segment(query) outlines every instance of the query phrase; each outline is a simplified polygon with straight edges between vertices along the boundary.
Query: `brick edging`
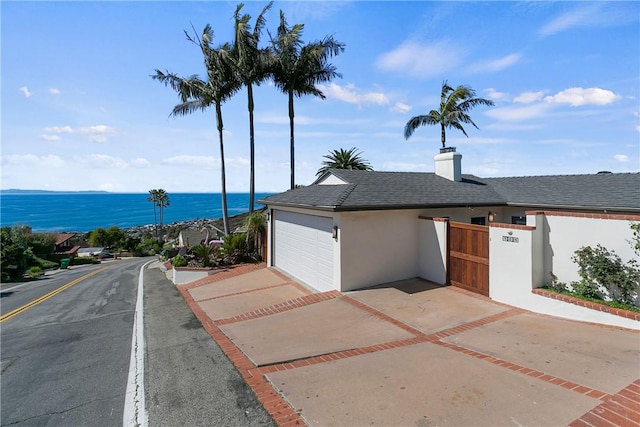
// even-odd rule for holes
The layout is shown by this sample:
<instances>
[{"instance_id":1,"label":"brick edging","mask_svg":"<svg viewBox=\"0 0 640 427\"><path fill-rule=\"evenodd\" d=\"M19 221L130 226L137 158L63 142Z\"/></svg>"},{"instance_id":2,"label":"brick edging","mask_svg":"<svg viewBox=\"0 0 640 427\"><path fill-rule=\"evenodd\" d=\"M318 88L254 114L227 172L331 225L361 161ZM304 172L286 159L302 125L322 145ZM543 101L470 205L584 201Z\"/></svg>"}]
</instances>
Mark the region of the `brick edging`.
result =
<instances>
[{"instance_id":1,"label":"brick edging","mask_svg":"<svg viewBox=\"0 0 640 427\"><path fill-rule=\"evenodd\" d=\"M328 292L306 295L292 299L276 304L227 318L215 320L214 323L219 326L246 320L255 319L280 313L294 309L329 300L337 298L341 295L338 291L328 291ZM289 285L288 283L284 285Z\"/></svg>"},{"instance_id":2,"label":"brick edging","mask_svg":"<svg viewBox=\"0 0 640 427\"><path fill-rule=\"evenodd\" d=\"M604 425L635 426L640 425L640 378L615 394L606 397L601 404L574 421L568 426L572 427L586 427Z\"/></svg>"},{"instance_id":3,"label":"brick edging","mask_svg":"<svg viewBox=\"0 0 640 427\"><path fill-rule=\"evenodd\" d=\"M241 275L261 269L266 268L266 263L257 263L255 264L240 264L212 270L207 277L191 282L183 284L177 286L182 289L190 289L216 282Z\"/></svg>"},{"instance_id":4,"label":"brick edging","mask_svg":"<svg viewBox=\"0 0 640 427\"><path fill-rule=\"evenodd\" d=\"M541 296L580 306L591 309L607 313L621 317L637 321L640 321L640 313L612 307L602 304L590 301L583 300L578 298L543 289L539 288L534 288L531 293Z\"/></svg>"},{"instance_id":5,"label":"brick edging","mask_svg":"<svg viewBox=\"0 0 640 427\"><path fill-rule=\"evenodd\" d=\"M263 375L257 375L256 367L249 359L222 331L209 317L193 298L185 287L177 287L187 304L204 328L236 368L256 396L258 400L278 426L303 426L307 425L298 412L278 393L274 389Z\"/></svg>"}]
</instances>

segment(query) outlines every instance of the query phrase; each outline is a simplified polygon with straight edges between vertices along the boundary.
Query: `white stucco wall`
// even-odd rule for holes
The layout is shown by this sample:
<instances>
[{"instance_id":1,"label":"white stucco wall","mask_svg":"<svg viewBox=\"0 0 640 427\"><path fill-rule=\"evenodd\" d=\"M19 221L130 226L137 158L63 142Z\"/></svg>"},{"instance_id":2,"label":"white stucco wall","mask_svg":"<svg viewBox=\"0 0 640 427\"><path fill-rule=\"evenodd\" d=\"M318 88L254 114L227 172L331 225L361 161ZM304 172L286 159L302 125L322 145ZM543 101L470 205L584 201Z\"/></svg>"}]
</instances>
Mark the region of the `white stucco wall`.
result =
<instances>
[{"instance_id":1,"label":"white stucco wall","mask_svg":"<svg viewBox=\"0 0 640 427\"><path fill-rule=\"evenodd\" d=\"M552 250L559 244L549 245L549 235L545 230L551 216L531 214L527 219L528 227L496 225L490 227L490 299L535 312L570 319L604 324L640 330L640 322L603 312L533 294L530 290L544 285L547 276L545 263L558 255ZM611 233L618 228L605 222L609 220L600 219L601 223L590 221L589 227L609 229ZM573 246L568 242L579 239L573 234L564 235L557 229L555 238L567 239L562 242L567 248ZM565 224L567 233L576 233L576 226ZM518 242L503 240L503 235L509 240L517 238ZM552 219L551 221L556 228L559 224ZM585 234L589 234L589 230L581 230ZM594 235L600 235L601 230Z\"/></svg>"},{"instance_id":2,"label":"white stucco wall","mask_svg":"<svg viewBox=\"0 0 640 427\"><path fill-rule=\"evenodd\" d=\"M420 217L418 223L418 232L419 236L418 247L418 273L420 277L438 284L446 284L447 262L447 233L448 221L440 219L434 219L427 217Z\"/></svg>"},{"instance_id":3,"label":"white stucco wall","mask_svg":"<svg viewBox=\"0 0 640 427\"><path fill-rule=\"evenodd\" d=\"M633 235L630 225L634 222L630 219L634 217L636 222L640 222L640 216L635 217L616 215L594 215L600 217L592 218L579 214L567 214L563 215L547 212L544 216L544 228L545 240L544 244L545 260L545 282L550 283L551 279L550 272L557 276L559 281L567 283L579 280L577 264L570 259L577 250L585 246L594 247L599 244L620 256L624 262L638 257L633 250L631 240Z\"/></svg>"},{"instance_id":4,"label":"white stucco wall","mask_svg":"<svg viewBox=\"0 0 640 427\"><path fill-rule=\"evenodd\" d=\"M534 227L498 226L490 226L489 231L489 292L490 298L508 304L517 305L524 295L530 294L534 286L534 258L541 259L541 254L534 253L534 239L539 236L533 232Z\"/></svg>"},{"instance_id":5,"label":"white stucco wall","mask_svg":"<svg viewBox=\"0 0 640 427\"><path fill-rule=\"evenodd\" d=\"M348 291L369 286L416 277L419 275L418 264L418 218L421 212L417 210L394 210L392 211L371 211L339 213L340 234L339 234L341 266L341 291Z\"/></svg>"}]
</instances>

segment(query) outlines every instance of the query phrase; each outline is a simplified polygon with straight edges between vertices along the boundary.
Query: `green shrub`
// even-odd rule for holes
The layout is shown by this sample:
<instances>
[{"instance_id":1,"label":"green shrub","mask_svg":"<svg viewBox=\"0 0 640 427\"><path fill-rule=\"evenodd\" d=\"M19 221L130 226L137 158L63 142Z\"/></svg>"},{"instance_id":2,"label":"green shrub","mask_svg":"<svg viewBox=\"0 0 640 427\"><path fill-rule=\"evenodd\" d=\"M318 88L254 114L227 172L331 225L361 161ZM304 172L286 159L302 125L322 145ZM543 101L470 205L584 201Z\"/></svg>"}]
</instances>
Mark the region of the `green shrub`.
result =
<instances>
[{"instance_id":1,"label":"green shrub","mask_svg":"<svg viewBox=\"0 0 640 427\"><path fill-rule=\"evenodd\" d=\"M160 253L162 250L162 245L160 241L153 239L148 238L144 240L136 246L135 253L136 256L151 256Z\"/></svg>"},{"instance_id":2,"label":"green shrub","mask_svg":"<svg viewBox=\"0 0 640 427\"><path fill-rule=\"evenodd\" d=\"M256 257L250 253L248 243L247 245L246 233L243 232L239 233L235 233L227 235L223 239L223 243L219 251L219 262L222 264L236 264L244 262L256 262Z\"/></svg>"},{"instance_id":3,"label":"green shrub","mask_svg":"<svg viewBox=\"0 0 640 427\"><path fill-rule=\"evenodd\" d=\"M38 277L42 274L42 270L40 267L36 266L33 266L28 269L28 275L29 277L34 279Z\"/></svg>"},{"instance_id":4,"label":"green shrub","mask_svg":"<svg viewBox=\"0 0 640 427\"><path fill-rule=\"evenodd\" d=\"M55 262L40 258L36 256L34 256L33 261L37 262L36 266L41 267L39 268L44 269L57 268L59 264Z\"/></svg>"},{"instance_id":5,"label":"green shrub","mask_svg":"<svg viewBox=\"0 0 640 427\"><path fill-rule=\"evenodd\" d=\"M605 299L600 287L606 289L609 298L615 302L633 305L640 291L640 271L635 260L625 264L615 252L608 250L600 245L595 248L588 246L577 250L571 260L577 263L579 268L578 272L582 280L572 285L575 292L586 297Z\"/></svg>"},{"instance_id":6,"label":"green shrub","mask_svg":"<svg viewBox=\"0 0 640 427\"><path fill-rule=\"evenodd\" d=\"M72 257L70 261L69 265L85 265L97 263L97 260L93 257Z\"/></svg>"},{"instance_id":7,"label":"green shrub","mask_svg":"<svg viewBox=\"0 0 640 427\"><path fill-rule=\"evenodd\" d=\"M182 267L187 265L187 263L186 259L182 256L178 254L173 258L172 263L174 267Z\"/></svg>"},{"instance_id":8,"label":"green shrub","mask_svg":"<svg viewBox=\"0 0 640 427\"><path fill-rule=\"evenodd\" d=\"M559 281L557 276L551 272L550 274L552 278L552 282L548 285L548 287L559 293L565 292L569 289L567 289L567 284Z\"/></svg>"}]
</instances>

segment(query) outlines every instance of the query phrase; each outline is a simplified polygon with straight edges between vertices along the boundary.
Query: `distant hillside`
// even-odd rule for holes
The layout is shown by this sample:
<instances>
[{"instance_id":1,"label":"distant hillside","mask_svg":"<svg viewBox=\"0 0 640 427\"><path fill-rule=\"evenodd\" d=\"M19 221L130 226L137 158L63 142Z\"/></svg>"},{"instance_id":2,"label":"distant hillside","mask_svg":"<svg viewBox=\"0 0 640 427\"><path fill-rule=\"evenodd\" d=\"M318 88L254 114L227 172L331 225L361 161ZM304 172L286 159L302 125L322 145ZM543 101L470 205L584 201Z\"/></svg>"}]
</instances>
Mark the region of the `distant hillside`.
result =
<instances>
[{"instance_id":1,"label":"distant hillside","mask_svg":"<svg viewBox=\"0 0 640 427\"><path fill-rule=\"evenodd\" d=\"M103 191L61 191L39 190L33 190L11 189L4 190L0 190L0 194L5 195L10 195L14 194L17 195L40 194L101 194L106 194L109 192Z\"/></svg>"}]
</instances>

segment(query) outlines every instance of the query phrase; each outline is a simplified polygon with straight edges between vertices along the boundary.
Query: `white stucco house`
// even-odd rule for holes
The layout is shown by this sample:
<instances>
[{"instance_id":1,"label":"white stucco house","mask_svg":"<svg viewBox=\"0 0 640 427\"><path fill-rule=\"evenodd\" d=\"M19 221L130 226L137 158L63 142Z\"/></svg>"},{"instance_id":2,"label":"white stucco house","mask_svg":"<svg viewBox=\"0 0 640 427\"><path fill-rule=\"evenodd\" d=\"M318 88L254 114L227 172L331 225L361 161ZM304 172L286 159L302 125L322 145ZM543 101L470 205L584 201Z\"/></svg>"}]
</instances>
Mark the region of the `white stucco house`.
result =
<instances>
[{"instance_id":1,"label":"white stucco house","mask_svg":"<svg viewBox=\"0 0 640 427\"><path fill-rule=\"evenodd\" d=\"M532 290L550 283L552 275L565 282L577 281L577 267L571 260L574 251L583 246L600 244L615 251L625 260L636 256L629 242L632 236L631 223L640 222L640 173L600 173L588 175L544 176L500 178L482 178L461 173L461 154L453 149L435 156L435 173L381 172L333 169L322 175L311 185L267 197L258 201L268 207L268 266L275 267L318 291L337 290L344 292L395 281L417 277L441 284L453 284L509 304L545 312L548 304L541 308Z\"/></svg>"}]
</instances>

